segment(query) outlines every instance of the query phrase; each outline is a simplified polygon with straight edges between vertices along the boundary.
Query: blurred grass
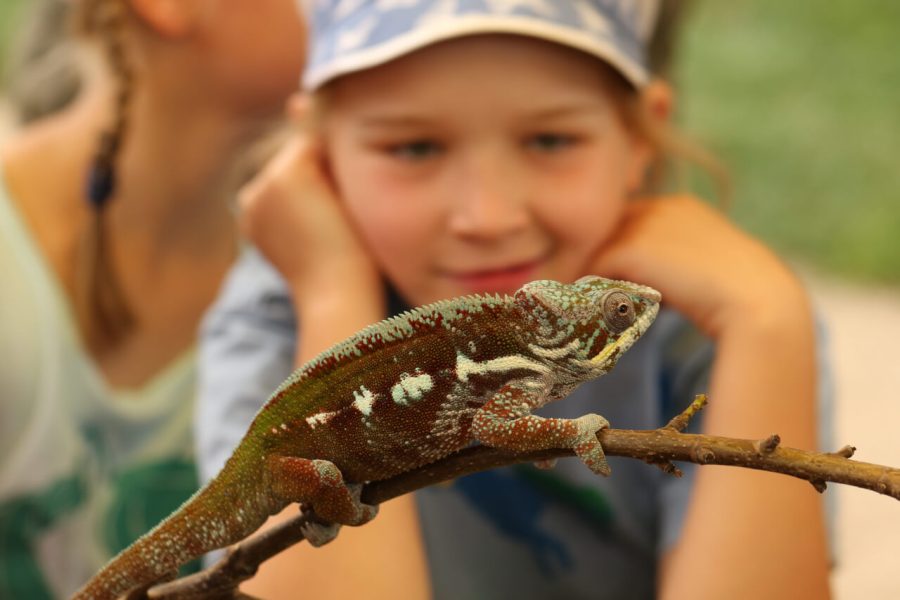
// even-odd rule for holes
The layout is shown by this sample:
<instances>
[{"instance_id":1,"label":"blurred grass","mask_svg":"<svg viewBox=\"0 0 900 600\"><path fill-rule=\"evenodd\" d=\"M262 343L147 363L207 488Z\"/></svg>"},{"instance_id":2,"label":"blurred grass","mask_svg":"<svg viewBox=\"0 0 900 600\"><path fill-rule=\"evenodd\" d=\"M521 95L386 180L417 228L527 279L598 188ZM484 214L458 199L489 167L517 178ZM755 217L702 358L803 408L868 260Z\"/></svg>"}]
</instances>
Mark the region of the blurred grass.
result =
<instances>
[{"instance_id":1,"label":"blurred grass","mask_svg":"<svg viewBox=\"0 0 900 600\"><path fill-rule=\"evenodd\" d=\"M2 58L6 56L6 51L9 39L17 23L18 18L25 3L24 0L0 0L0 51L2 51Z\"/></svg>"},{"instance_id":2,"label":"blurred grass","mask_svg":"<svg viewBox=\"0 0 900 600\"><path fill-rule=\"evenodd\" d=\"M697 0L688 19L679 59L680 113L689 131L717 154L731 167L735 185L732 216L745 228L785 254L819 268L856 279L900 283L900 0ZM0 49L4 48L25 0L0 0Z\"/></svg>"},{"instance_id":3,"label":"blurred grass","mask_svg":"<svg viewBox=\"0 0 900 600\"><path fill-rule=\"evenodd\" d=\"M826 3L819 0L707 0L696 3L688 20L680 58L681 115L688 130L718 154L731 168L736 188L731 213L740 224L786 254L817 267L857 279L900 283L900 3L893 0L832 0Z\"/></svg>"}]
</instances>

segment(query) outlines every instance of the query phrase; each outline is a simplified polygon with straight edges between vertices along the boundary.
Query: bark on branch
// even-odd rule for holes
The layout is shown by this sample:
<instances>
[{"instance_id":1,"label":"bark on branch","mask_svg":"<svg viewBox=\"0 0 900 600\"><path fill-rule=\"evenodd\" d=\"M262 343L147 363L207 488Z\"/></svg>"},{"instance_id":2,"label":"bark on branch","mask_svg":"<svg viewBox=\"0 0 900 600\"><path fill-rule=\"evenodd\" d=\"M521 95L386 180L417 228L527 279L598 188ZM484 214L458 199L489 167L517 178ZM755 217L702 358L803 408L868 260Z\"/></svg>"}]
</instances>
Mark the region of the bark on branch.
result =
<instances>
[{"instance_id":1,"label":"bark on branch","mask_svg":"<svg viewBox=\"0 0 900 600\"><path fill-rule=\"evenodd\" d=\"M851 460L856 448L846 446L833 453L819 453L780 446L780 438L776 433L760 440L750 440L682 433L693 416L706 405L706 396L698 396L688 408L664 427L654 430L603 430L597 434L607 455L635 458L657 466L678 477L681 473L672 461L734 466L780 473L809 481L820 492L824 492L827 482L841 483L871 490L900 500L900 469ZM302 540L301 524L316 517L309 513L302 513L293 519L252 536L231 549L220 561L203 572L153 587L145 594L131 596L170 600L193 598L252 598L237 591L237 585L253 576L261 563ZM477 446L463 450L440 461L390 479L367 484L362 491L362 502L377 504L423 487L479 471L520 463L551 460L574 455L570 450L558 449L516 454L483 446Z\"/></svg>"}]
</instances>

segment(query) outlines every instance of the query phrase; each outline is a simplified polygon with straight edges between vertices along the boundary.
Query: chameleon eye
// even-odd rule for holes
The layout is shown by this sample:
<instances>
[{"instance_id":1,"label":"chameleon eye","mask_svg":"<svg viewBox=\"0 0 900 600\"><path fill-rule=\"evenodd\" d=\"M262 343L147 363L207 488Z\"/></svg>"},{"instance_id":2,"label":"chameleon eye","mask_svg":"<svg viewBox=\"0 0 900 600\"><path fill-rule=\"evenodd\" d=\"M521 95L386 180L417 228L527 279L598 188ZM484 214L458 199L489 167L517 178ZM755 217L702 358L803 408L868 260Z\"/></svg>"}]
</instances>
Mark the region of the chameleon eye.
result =
<instances>
[{"instance_id":1,"label":"chameleon eye","mask_svg":"<svg viewBox=\"0 0 900 600\"><path fill-rule=\"evenodd\" d=\"M612 333L621 333L633 324L635 319L635 310L632 302L628 295L621 291L617 290L611 290L604 295L601 300L605 322Z\"/></svg>"}]
</instances>

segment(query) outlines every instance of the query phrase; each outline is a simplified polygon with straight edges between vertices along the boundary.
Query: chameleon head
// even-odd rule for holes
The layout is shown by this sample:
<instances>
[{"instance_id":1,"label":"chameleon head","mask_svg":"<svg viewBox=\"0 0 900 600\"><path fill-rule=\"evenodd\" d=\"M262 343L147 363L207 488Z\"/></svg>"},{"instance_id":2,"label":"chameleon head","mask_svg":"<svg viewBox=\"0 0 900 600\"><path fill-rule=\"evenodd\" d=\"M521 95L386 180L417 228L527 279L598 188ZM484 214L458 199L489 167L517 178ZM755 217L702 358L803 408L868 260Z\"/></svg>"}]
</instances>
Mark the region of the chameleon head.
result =
<instances>
[{"instance_id":1,"label":"chameleon head","mask_svg":"<svg viewBox=\"0 0 900 600\"><path fill-rule=\"evenodd\" d=\"M556 355L589 361L591 368L605 372L612 368L618 360L650 326L657 315L661 296L659 292L649 287L624 281L611 280L596 276L586 276L569 285L550 280L534 281L525 285L516 292L515 299L529 325L528 343L541 349L542 355L550 357Z\"/></svg>"}]
</instances>

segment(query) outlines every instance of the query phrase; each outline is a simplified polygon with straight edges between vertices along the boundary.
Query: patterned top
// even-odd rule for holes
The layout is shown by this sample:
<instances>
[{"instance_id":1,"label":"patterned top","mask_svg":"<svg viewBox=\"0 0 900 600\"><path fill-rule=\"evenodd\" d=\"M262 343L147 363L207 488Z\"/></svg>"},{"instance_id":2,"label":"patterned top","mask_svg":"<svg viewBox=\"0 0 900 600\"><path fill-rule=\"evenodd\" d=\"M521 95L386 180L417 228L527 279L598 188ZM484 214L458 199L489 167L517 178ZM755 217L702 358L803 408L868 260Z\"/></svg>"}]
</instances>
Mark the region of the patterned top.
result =
<instances>
[{"instance_id":1,"label":"patterned top","mask_svg":"<svg viewBox=\"0 0 900 600\"><path fill-rule=\"evenodd\" d=\"M83 347L65 295L0 180L0 366L0 597L37 599L69 596L111 557L179 505L196 487L191 426L196 378L195 351L189 351L139 389L111 390Z\"/></svg>"}]
</instances>

